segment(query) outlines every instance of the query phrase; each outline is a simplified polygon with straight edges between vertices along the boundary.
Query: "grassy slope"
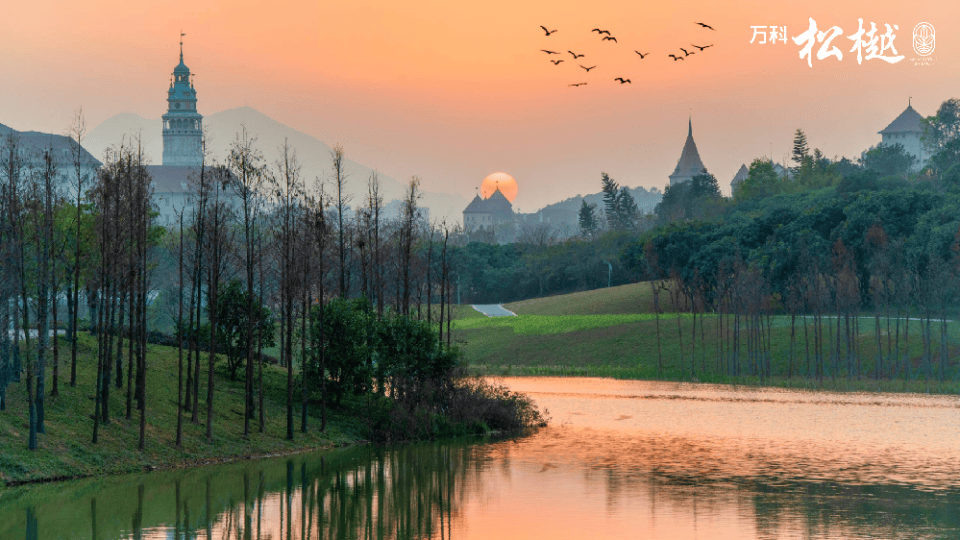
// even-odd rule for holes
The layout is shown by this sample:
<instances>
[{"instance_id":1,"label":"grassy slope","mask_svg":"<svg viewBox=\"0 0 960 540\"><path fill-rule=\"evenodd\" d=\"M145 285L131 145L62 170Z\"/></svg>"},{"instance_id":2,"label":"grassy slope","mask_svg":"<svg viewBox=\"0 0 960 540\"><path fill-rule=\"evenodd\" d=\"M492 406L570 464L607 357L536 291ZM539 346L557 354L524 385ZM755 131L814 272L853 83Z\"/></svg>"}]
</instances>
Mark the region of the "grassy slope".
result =
<instances>
[{"instance_id":1,"label":"grassy slope","mask_svg":"<svg viewBox=\"0 0 960 540\"><path fill-rule=\"evenodd\" d=\"M469 319L456 321L454 338L462 345L468 365L480 372L502 374L610 376L628 378L733 382L717 364L716 316L697 319L696 363L691 376L691 337L693 321L689 314L681 315L682 350L676 314L661 314L660 321L663 373L658 374L657 323L652 313L652 302L647 284L637 284L507 304L519 317ZM915 320L910 327L910 353L912 377L921 381L829 381L823 384L836 389L877 389L960 392L956 379L959 365L956 358L948 371L948 384L925 383L919 325ZM778 385L811 386L812 382L796 377L789 381L784 375L790 371L795 374L806 372L802 319L797 320L793 366L790 370L790 317L774 317L772 344L773 373L780 374L769 383ZM871 377L876 355L874 320L863 318L860 323L861 371L864 380ZM953 323L947 328L950 344L960 344L960 324ZM933 372L936 377L939 348L939 325L935 323ZM741 344L741 363L746 364L746 339ZM740 377L736 382L757 382L749 377ZM704 320L705 330L701 344L701 324ZM641 313L637 306L651 305ZM951 357L955 357L956 347L951 345Z\"/></svg>"},{"instance_id":2,"label":"grassy slope","mask_svg":"<svg viewBox=\"0 0 960 540\"><path fill-rule=\"evenodd\" d=\"M125 392L111 386L111 424L101 425L99 444L91 445L95 370L95 339L81 334L77 388L69 387L69 344L61 341L60 396L46 398L46 433L39 435L39 449L32 452L27 450L28 416L25 379L8 387L8 407L0 416L0 482L18 482L65 476L84 476L141 470L145 466L164 467L249 455L267 454L333 446L357 440L358 427L355 419L343 413L328 415L327 432L319 433L319 409L312 407L307 434L300 433L299 402L294 405L296 434L294 442L286 440L286 373L275 366L264 366L264 389L267 424L265 434L256 433L258 423L253 420L249 441L242 437L244 384L242 380L230 381L218 368L215 380L214 443L207 443L205 436L206 356L202 362L200 425L191 423L185 414L182 449L175 448L177 377L177 349L150 344L147 357L147 443L145 452L138 451L139 412L135 410L133 419L125 420ZM47 366L47 394L52 388L52 368Z\"/></svg>"},{"instance_id":3,"label":"grassy slope","mask_svg":"<svg viewBox=\"0 0 960 540\"><path fill-rule=\"evenodd\" d=\"M533 299L508 304L504 306L518 315L587 315L653 313L653 298L649 283L638 283L555 296ZM668 301L664 293L661 302Z\"/></svg>"}]
</instances>

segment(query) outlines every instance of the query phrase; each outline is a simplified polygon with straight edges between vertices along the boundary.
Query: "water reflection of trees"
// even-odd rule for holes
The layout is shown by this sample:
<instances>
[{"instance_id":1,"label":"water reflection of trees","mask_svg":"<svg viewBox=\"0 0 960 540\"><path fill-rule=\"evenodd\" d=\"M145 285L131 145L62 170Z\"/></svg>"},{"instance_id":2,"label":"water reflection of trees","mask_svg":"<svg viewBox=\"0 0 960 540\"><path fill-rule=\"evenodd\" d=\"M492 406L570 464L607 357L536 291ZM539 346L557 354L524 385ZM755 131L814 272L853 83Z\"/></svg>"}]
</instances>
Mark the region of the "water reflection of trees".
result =
<instances>
[{"instance_id":1,"label":"water reflection of trees","mask_svg":"<svg viewBox=\"0 0 960 540\"><path fill-rule=\"evenodd\" d=\"M476 470L468 466L477 447L464 444L414 444L389 448L366 447L347 451L193 470L28 488L13 497L0 498L0 539L89 538L96 540L155 538L182 540L222 538L252 540L351 539L450 538L467 494L475 492ZM465 489L468 477L473 488Z\"/></svg>"},{"instance_id":2,"label":"water reflection of trees","mask_svg":"<svg viewBox=\"0 0 960 540\"><path fill-rule=\"evenodd\" d=\"M827 482L806 482L737 478L722 481L648 472L628 473L607 467L597 466L585 470L582 476L586 483L604 484L607 508L612 509L630 498L643 497L649 502L651 516L661 515L656 508L670 507L666 513L676 519L685 515L695 523L701 517L725 515L753 518L757 539L802 538L875 538L898 539L902 538L949 539L957 538L960 530L960 491L922 490L912 486L888 485L855 485Z\"/></svg>"},{"instance_id":3,"label":"water reflection of trees","mask_svg":"<svg viewBox=\"0 0 960 540\"><path fill-rule=\"evenodd\" d=\"M0 493L0 538L5 540L58 538L103 540L153 538L172 540L242 539L253 540L452 538L462 527L468 504L482 504L485 474L493 487L492 475L510 475L534 461L524 443L509 442L491 445L440 443L384 448L368 447L339 452L182 471L32 487ZM756 478L708 478L636 469L599 461L572 475L588 486L602 486L609 510L641 509L652 518L706 523L719 514L752 521L756 538L910 537L951 538L960 527L960 494L956 491L924 491L908 486L808 483ZM571 485L570 497L576 497L578 486ZM515 470L500 469L508 461Z\"/></svg>"}]
</instances>

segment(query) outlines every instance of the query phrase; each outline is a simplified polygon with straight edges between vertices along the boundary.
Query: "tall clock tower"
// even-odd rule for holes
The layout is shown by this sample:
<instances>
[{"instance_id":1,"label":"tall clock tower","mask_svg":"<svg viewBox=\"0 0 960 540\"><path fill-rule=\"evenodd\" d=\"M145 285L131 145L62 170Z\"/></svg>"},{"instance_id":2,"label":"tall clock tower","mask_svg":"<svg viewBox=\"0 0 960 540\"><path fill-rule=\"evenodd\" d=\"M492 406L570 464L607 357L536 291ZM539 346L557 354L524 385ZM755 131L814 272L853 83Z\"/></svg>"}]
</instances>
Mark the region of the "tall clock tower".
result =
<instances>
[{"instance_id":1,"label":"tall clock tower","mask_svg":"<svg viewBox=\"0 0 960 540\"><path fill-rule=\"evenodd\" d=\"M180 50L180 62L174 69L167 99L168 109L162 117L163 125L163 150L162 165L167 166L200 166L202 162L202 116L196 111L197 98L190 70L183 62L183 42L181 33Z\"/></svg>"}]
</instances>

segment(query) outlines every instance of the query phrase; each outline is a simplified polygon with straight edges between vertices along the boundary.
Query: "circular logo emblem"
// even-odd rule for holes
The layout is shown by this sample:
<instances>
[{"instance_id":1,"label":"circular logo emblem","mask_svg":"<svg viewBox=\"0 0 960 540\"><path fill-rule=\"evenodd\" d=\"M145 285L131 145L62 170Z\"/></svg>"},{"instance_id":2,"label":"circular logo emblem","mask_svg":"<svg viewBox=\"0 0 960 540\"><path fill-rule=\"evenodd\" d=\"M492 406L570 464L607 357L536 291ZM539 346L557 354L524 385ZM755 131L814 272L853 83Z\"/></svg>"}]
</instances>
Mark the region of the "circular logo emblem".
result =
<instances>
[{"instance_id":1,"label":"circular logo emblem","mask_svg":"<svg viewBox=\"0 0 960 540\"><path fill-rule=\"evenodd\" d=\"M921 56L929 56L935 50L935 29L930 23L922 22L915 26L913 33L913 47L915 52Z\"/></svg>"}]
</instances>

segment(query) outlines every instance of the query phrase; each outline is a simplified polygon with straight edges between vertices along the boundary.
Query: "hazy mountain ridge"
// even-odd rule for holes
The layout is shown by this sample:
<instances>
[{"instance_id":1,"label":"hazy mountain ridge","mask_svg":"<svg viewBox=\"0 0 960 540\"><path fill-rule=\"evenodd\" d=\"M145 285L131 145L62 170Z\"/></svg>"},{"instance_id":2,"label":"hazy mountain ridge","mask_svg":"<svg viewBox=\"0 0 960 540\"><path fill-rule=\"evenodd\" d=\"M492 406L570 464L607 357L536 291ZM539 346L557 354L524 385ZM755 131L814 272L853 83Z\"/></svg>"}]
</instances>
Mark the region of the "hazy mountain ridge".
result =
<instances>
[{"instance_id":1,"label":"hazy mountain ridge","mask_svg":"<svg viewBox=\"0 0 960 540\"><path fill-rule=\"evenodd\" d=\"M547 205L542 209L543 211L554 210L562 210L579 212L583 201L586 200L588 205L596 205L597 210L602 212L604 207L603 202L603 193L599 192L594 194L582 195L578 195L559 202ZM655 207L662 200L662 194L655 188L648 190L642 186L634 188L628 188L628 190L635 200L642 213L652 213Z\"/></svg>"},{"instance_id":2,"label":"hazy mountain ridge","mask_svg":"<svg viewBox=\"0 0 960 540\"><path fill-rule=\"evenodd\" d=\"M331 147L317 139L280 123L250 107L242 107L208 115L203 120L208 134L212 157L221 163L227 157L230 143L234 141L243 125L256 140L255 146L263 153L267 165L273 167L279 156L285 140L296 154L301 166L301 175L308 187L314 187L317 179L327 182L332 178ZM162 123L160 119L147 119L131 113L123 113L111 117L89 132L82 144L95 157L102 158L106 149L125 139L130 140L139 133L144 152L153 164L162 164ZM462 195L424 191L420 204L430 209L430 219L435 220L446 217L449 221L459 222L468 201ZM345 164L348 192L352 197L351 206L357 207L363 204L372 169L347 158ZM405 184L378 172L384 204L403 197Z\"/></svg>"}]
</instances>

